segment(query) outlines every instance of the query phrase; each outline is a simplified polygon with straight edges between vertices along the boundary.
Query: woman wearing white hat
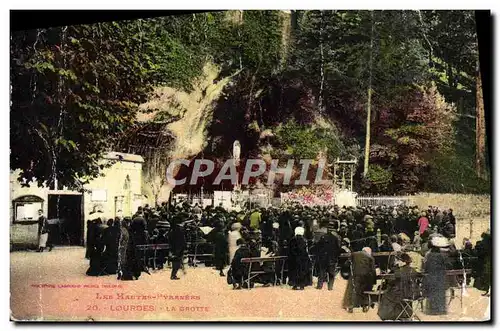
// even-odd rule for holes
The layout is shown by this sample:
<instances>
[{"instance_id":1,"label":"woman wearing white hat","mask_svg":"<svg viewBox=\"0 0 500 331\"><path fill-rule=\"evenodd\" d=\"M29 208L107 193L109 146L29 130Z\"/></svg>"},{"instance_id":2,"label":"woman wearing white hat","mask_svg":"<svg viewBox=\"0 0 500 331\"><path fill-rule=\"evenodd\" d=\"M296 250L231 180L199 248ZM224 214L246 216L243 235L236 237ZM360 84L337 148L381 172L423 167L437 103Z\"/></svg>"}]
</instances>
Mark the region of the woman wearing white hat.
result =
<instances>
[{"instance_id":1,"label":"woman wearing white hat","mask_svg":"<svg viewBox=\"0 0 500 331\"><path fill-rule=\"evenodd\" d=\"M293 286L293 290L304 290L304 286L308 286L311 274L310 261L307 247L307 243L303 236L305 231L304 227L295 227L295 236L290 240L288 261L289 279L289 285Z\"/></svg>"},{"instance_id":2,"label":"woman wearing white hat","mask_svg":"<svg viewBox=\"0 0 500 331\"><path fill-rule=\"evenodd\" d=\"M426 303L426 313L430 315L443 315L447 313L446 296L446 257L441 253L441 249L449 246L449 242L445 237L439 236L434 236L429 243L430 250L426 255L424 261L424 272L426 275L424 279L424 293L427 298Z\"/></svg>"}]
</instances>

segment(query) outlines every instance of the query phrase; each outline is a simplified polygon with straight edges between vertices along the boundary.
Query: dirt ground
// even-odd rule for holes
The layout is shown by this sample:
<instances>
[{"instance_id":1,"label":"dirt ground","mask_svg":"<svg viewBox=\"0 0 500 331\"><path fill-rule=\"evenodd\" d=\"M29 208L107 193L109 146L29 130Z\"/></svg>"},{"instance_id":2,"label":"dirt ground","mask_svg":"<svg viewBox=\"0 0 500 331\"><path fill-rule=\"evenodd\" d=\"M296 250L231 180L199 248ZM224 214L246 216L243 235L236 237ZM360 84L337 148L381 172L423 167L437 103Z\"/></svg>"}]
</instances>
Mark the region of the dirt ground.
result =
<instances>
[{"instance_id":1,"label":"dirt ground","mask_svg":"<svg viewBox=\"0 0 500 331\"><path fill-rule=\"evenodd\" d=\"M39 320L50 321L54 320L81 321L87 320L104 321L114 320L137 321L316 321L380 321L375 308L366 313L357 308L351 315L341 307L344 292L347 282L338 276L333 291L317 290L311 286L302 291L292 291L289 286L275 287L259 287L249 290L234 291L226 282L226 278L219 276L216 270L206 267L191 268L187 267L185 275L179 272L181 280L173 281L169 279L170 270L154 271L151 275L143 274L138 281L117 281L115 276L89 277L84 274L88 266L88 260L84 259L84 248L56 248L51 252L11 252L11 320ZM480 292L469 287L461 309L459 298L455 299L450 303L448 316L428 316L419 311L418 315L424 321L482 321L488 319L490 299L480 295Z\"/></svg>"}]
</instances>

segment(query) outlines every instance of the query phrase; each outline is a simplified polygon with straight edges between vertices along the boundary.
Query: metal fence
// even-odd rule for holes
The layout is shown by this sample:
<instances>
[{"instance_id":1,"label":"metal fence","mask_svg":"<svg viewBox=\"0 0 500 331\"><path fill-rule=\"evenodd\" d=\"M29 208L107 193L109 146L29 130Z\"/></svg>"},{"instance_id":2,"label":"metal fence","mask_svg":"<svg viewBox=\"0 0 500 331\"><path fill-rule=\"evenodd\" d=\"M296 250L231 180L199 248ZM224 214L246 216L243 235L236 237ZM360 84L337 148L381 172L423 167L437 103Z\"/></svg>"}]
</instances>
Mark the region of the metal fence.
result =
<instances>
[{"instance_id":1,"label":"metal fence","mask_svg":"<svg viewBox=\"0 0 500 331\"><path fill-rule=\"evenodd\" d=\"M194 206L195 204L206 206L215 206L222 202L225 207L228 207L236 202L232 199L238 199L238 203L242 205L246 205L251 208L260 207L266 207L270 205L277 205L277 201L276 199L264 194L256 195L249 194L245 195L227 197L227 196L220 198L216 201L214 193L204 193L202 196L201 193L186 193L184 194L174 194L173 200L177 203L181 202L188 202L189 204Z\"/></svg>"},{"instance_id":2,"label":"metal fence","mask_svg":"<svg viewBox=\"0 0 500 331\"><path fill-rule=\"evenodd\" d=\"M361 207L372 206L380 206L384 205L389 206L394 206L403 205L410 206L415 204L414 198L410 196L358 196L356 199L356 205ZM270 196L262 194L263 195L254 195L251 194L247 195L243 195L238 197L240 204L249 206L250 208L257 207L266 207L270 205L279 206L286 201L280 198L274 198ZM214 193L206 193L202 195L198 193L193 194L176 194L173 199L178 201L183 200L193 205L197 203L202 206L202 198L203 196L203 206L207 206L210 205L215 206L214 197ZM330 201L324 201L324 203L318 203L318 205L332 205L336 202L332 200ZM315 203L308 203L308 205L315 205Z\"/></svg>"},{"instance_id":3,"label":"metal fence","mask_svg":"<svg viewBox=\"0 0 500 331\"><path fill-rule=\"evenodd\" d=\"M356 197L356 205L362 207L371 206L380 206L384 205L389 206L393 206L404 205L409 206L414 205L414 199L409 196L360 196Z\"/></svg>"}]
</instances>

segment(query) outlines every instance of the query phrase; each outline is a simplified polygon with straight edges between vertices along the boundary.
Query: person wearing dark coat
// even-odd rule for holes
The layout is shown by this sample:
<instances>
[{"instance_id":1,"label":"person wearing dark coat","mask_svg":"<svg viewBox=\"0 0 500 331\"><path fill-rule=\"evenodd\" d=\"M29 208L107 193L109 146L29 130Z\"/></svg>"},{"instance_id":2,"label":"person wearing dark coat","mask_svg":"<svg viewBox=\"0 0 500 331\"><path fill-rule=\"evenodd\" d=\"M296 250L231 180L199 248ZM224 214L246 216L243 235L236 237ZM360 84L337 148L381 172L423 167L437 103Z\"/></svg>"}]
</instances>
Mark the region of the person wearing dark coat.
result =
<instances>
[{"instance_id":1,"label":"person wearing dark coat","mask_svg":"<svg viewBox=\"0 0 500 331\"><path fill-rule=\"evenodd\" d=\"M381 300L378 310L378 316L383 320L395 320L398 318L406 318L412 313L407 308L406 313L409 315L401 316L403 311L403 306L401 303L403 299L414 298L419 295L418 284L415 282L417 273L415 269L410 266L412 259L408 254L404 253L401 255L401 259L405 264L405 265L397 269L394 274L394 279L389 281Z\"/></svg>"},{"instance_id":2,"label":"person wearing dark coat","mask_svg":"<svg viewBox=\"0 0 500 331\"><path fill-rule=\"evenodd\" d=\"M442 234L447 238L454 238L455 236L455 227L451 222L451 220L448 220L444 225L442 229Z\"/></svg>"},{"instance_id":3,"label":"person wearing dark coat","mask_svg":"<svg viewBox=\"0 0 500 331\"><path fill-rule=\"evenodd\" d=\"M441 220L441 222L436 224L438 229L438 232L441 233L442 233L445 226L450 220L450 218L446 209L444 212L443 210L443 216Z\"/></svg>"},{"instance_id":4,"label":"person wearing dark coat","mask_svg":"<svg viewBox=\"0 0 500 331\"><path fill-rule=\"evenodd\" d=\"M216 222L214 229L207 235L207 241L214 243L214 263L217 270L219 270L219 274L221 277L225 275L223 271L224 268L227 264L229 252L229 246L228 241L224 233L223 228L223 224L220 222Z\"/></svg>"},{"instance_id":5,"label":"person wearing dark coat","mask_svg":"<svg viewBox=\"0 0 500 331\"><path fill-rule=\"evenodd\" d=\"M146 220L141 212L139 212L132 220L130 227L134 236L136 243L136 245L142 245L147 244L147 224Z\"/></svg>"},{"instance_id":6,"label":"person wearing dark coat","mask_svg":"<svg viewBox=\"0 0 500 331\"><path fill-rule=\"evenodd\" d=\"M132 238L133 236L133 241L135 246L142 245L147 245L148 241L147 222L142 211L138 211L138 212L132 220L130 227L131 233ZM143 271L148 272L147 266L144 262L144 255L147 253L143 250L136 250L136 261L139 265L138 267Z\"/></svg>"},{"instance_id":7,"label":"person wearing dark coat","mask_svg":"<svg viewBox=\"0 0 500 331\"><path fill-rule=\"evenodd\" d=\"M95 231L96 225L93 220L88 220L87 223L87 230L86 249L85 259L90 259L91 254L95 243Z\"/></svg>"},{"instance_id":8,"label":"person wearing dark coat","mask_svg":"<svg viewBox=\"0 0 500 331\"><path fill-rule=\"evenodd\" d=\"M388 235L384 234L381 236L381 240L382 242L379 248L379 251L382 252L388 252L393 251L392 245L390 239Z\"/></svg>"},{"instance_id":9,"label":"person wearing dark coat","mask_svg":"<svg viewBox=\"0 0 500 331\"><path fill-rule=\"evenodd\" d=\"M304 287L310 283L311 273L311 263L307 247L307 242L303 236L305 231L303 227L297 227L295 230L295 236L290 240L288 260L289 276L289 284L293 286L292 290L304 290Z\"/></svg>"},{"instance_id":10,"label":"person wearing dark coat","mask_svg":"<svg viewBox=\"0 0 500 331\"><path fill-rule=\"evenodd\" d=\"M38 212L39 216L38 221L38 252L43 252L46 246L48 246L50 242L49 240L51 229L47 219L43 214L43 210L39 209ZM50 252L51 248L49 248Z\"/></svg>"},{"instance_id":11,"label":"person wearing dark coat","mask_svg":"<svg viewBox=\"0 0 500 331\"><path fill-rule=\"evenodd\" d=\"M365 239L365 247L369 247L372 251L373 252L379 252L379 248L377 240L378 239L374 236L370 236Z\"/></svg>"},{"instance_id":12,"label":"person wearing dark coat","mask_svg":"<svg viewBox=\"0 0 500 331\"><path fill-rule=\"evenodd\" d=\"M446 247L445 242L447 238L441 237L435 237L427 243L430 248L424 259L424 272L426 275L423 280L423 288L426 299L426 314L431 315L443 315L447 313L446 296L447 283L446 280L446 257L441 252L440 247Z\"/></svg>"},{"instance_id":13,"label":"person wearing dark coat","mask_svg":"<svg viewBox=\"0 0 500 331\"><path fill-rule=\"evenodd\" d=\"M130 264L127 263L127 258L131 258L127 254L128 245L130 238L128 228L128 220L121 221L120 228L120 234L118 246L118 268L117 273L118 275L117 280L132 280L132 272L126 267Z\"/></svg>"},{"instance_id":14,"label":"person wearing dark coat","mask_svg":"<svg viewBox=\"0 0 500 331\"><path fill-rule=\"evenodd\" d=\"M383 256L376 258L377 265L379 266L380 270L385 271L387 271L392 268L393 262L394 262L394 258L395 257L391 256L389 258ZM393 249L389 236L385 234L384 233L381 237L382 242L378 250L380 252L391 252L394 250Z\"/></svg>"},{"instance_id":15,"label":"person wearing dark coat","mask_svg":"<svg viewBox=\"0 0 500 331\"><path fill-rule=\"evenodd\" d=\"M360 250L364 247L362 238L364 238L364 234L363 227L361 224L357 224L355 229L352 234L351 243L351 247L353 252L362 251Z\"/></svg>"},{"instance_id":16,"label":"person wearing dark coat","mask_svg":"<svg viewBox=\"0 0 500 331\"><path fill-rule=\"evenodd\" d=\"M288 259L283 259L285 260L280 260L276 263L276 267L277 271L279 271L283 270L282 277L280 276L281 280L277 283L282 284L287 284L288 272ZM289 245L287 241L285 239L279 246L279 250L278 255L281 256L289 256Z\"/></svg>"},{"instance_id":17,"label":"person wearing dark coat","mask_svg":"<svg viewBox=\"0 0 500 331\"><path fill-rule=\"evenodd\" d=\"M369 308L369 299L368 295L364 294L364 291L370 291L375 283L376 281L376 276L375 261L371 254L371 251L367 246L359 252L353 252L351 255L351 274L344 294L343 303L343 308L352 313L354 308L361 307L363 308L363 312L367 312Z\"/></svg>"},{"instance_id":18,"label":"person wearing dark coat","mask_svg":"<svg viewBox=\"0 0 500 331\"><path fill-rule=\"evenodd\" d=\"M475 264L474 273L475 277L473 286L478 289L486 292L481 295L485 296L488 295L491 284L491 236L489 230L481 235L482 240L477 242L475 248L475 254L477 257Z\"/></svg>"},{"instance_id":19,"label":"person wearing dark coat","mask_svg":"<svg viewBox=\"0 0 500 331\"><path fill-rule=\"evenodd\" d=\"M452 209L449 209L448 212L448 218L451 224L454 226L456 225L456 219Z\"/></svg>"},{"instance_id":20,"label":"person wearing dark coat","mask_svg":"<svg viewBox=\"0 0 500 331\"><path fill-rule=\"evenodd\" d=\"M338 260L341 252L341 240L339 236L335 231L337 224L331 224L328 230L328 232L321 237L317 245L317 258L319 270L317 289L323 289L323 283L328 279L328 289L330 292L333 288Z\"/></svg>"},{"instance_id":21,"label":"person wearing dark coat","mask_svg":"<svg viewBox=\"0 0 500 331\"><path fill-rule=\"evenodd\" d=\"M278 220L279 224L279 238L281 245L284 241L289 242L292 237L293 239L293 230L291 224L291 219L292 217L290 211L286 211L280 215Z\"/></svg>"},{"instance_id":22,"label":"person wearing dark coat","mask_svg":"<svg viewBox=\"0 0 500 331\"><path fill-rule=\"evenodd\" d=\"M123 281L134 280L138 280L143 270L142 260L138 254L134 236L130 226L132 221L127 217L122 224L120 231L121 232L120 236L118 252L118 279Z\"/></svg>"},{"instance_id":23,"label":"person wearing dark coat","mask_svg":"<svg viewBox=\"0 0 500 331\"><path fill-rule=\"evenodd\" d=\"M178 280L177 273L181 266L183 259L184 252L186 248L185 234L181 223L177 223L175 220L168 237L168 241L170 245L170 252L172 255L172 270L170 280Z\"/></svg>"},{"instance_id":24,"label":"person wearing dark coat","mask_svg":"<svg viewBox=\"0 0 500 331\"><path fill-rule=\"evenodd\" d=\"M156 265L159 270L163 269L167 258L169 250L167 249L159 249L157 252L156 261ZM157 236L155 236L153 243L156 244L168 244L168 230L167 230L163 228L159 229L160 228L155 228L158 232Z\"/></svg>"},{"instance_id":25,"label":"person wearing dark coat","mask_svg":"<svg viewBox=\"0 0 500 331\"><path fill-rule=\"evenodd\" d=\"M382 234L390 235L393 233L394 233L393 227L393 223L391 219L389 217L391 216L387 216L385 217L384 217L381 223L381 230Z\"/></svg>"},{"instance_id":26,"label":"person wearing dark coat","mask_svg":"<svg viewBox=\"0 0 500 331\"><path fill-rule=\"evenodd\" d=\"M244 238L239 238L237 241L238 248L236 251L232 261L231 262L231 270L233 282L233 289L237 290L242 288L244 281L248 275L248 269L246 264L241 262L241 259L251 257L250 250L246 244Z\"/></svg>"},{"instance_id":27,"label":"person wearing dark coat","mask_svg":"<svg viewBox=\"0 0 500 331\"><path fill-rule=\"evenodd\" d=\"M89 276L100 276L103 272L103 264L102 255L104 247L103 238L103 234L105 227L102 223L101 219L99 218L93 221L95 228L93 246L91 247L89 269L85 272Z\"/></svg>"},{"instance_id":28,"label":"person wearing dark coat","mask_svg":"<svg viewBox=\"0 0 500 331\"><path fill-rule=\"evenodd\" d=\"M157 226L158 222L160 222L161 219L159 213L158 213L154 212L156 213L151 213L147 221L147 230L150 235Z\"/></svg>"},{"instance_id":29,"label":"person wearing dark coat","mask_svg":"<svg viewBox=\"0 0 500 331\"><path fill-rule=\"evenodd\" d=\"M464 248L461 253L462 253L463 264L458 268L471 269L474 274L475 258L475 251L474 251L472 243L466 238L464 238ZM466 285L469 286L471 282L471 276L466 276Z\"/></svg>"},{"instance_id":30,"label":"person wearing dark coat","mask_svg":"<svg viewBox=\"0 0 500 331\"><path fill-rule=\"evenodd\" d=\"M118 248L120 236L120 224L119 220L109 220L108 223L108 228L104 229L102 239L104 247L102 258L105 273L110 274L116 274L118 266Z\"/></svg>"}]
</instances>

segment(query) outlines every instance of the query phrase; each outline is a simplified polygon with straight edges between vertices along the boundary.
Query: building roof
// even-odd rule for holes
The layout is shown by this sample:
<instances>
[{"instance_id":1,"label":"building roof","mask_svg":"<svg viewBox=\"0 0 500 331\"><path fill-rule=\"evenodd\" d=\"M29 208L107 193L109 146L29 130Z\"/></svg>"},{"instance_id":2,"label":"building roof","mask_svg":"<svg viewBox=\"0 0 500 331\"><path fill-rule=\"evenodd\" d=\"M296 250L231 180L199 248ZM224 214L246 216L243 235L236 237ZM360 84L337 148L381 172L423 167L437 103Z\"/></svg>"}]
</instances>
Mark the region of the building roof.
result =
<instances>
[{"instance_id":1,"label":"building roof","mask_svg":"<svg viewBox=\"0 0 500 331\"><path fill-rule=\"evenodd\" d=\"M134 154L123 153L119 152L109 152L104 155L104 159L111 160L116 160L129 162L144 163L144 159L142 156Z\"/></svg>"}]
</instances>

